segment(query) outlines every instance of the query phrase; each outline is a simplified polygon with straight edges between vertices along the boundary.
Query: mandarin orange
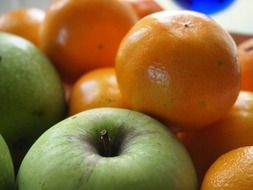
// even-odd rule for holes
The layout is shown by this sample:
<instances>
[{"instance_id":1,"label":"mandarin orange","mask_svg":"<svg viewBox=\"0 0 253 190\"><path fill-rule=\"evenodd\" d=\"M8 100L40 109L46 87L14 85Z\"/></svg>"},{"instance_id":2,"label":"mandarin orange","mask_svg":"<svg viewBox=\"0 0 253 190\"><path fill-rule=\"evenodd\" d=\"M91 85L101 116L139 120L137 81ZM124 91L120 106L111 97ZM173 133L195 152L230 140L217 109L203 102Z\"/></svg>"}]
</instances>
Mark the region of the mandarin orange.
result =
<instances>
[{"instance_id":1,"label":"mandarin orange","mask_svg":"<svg viewBox=\"0 0 253 190\"><path fill-rule=\"evenodd\" d=\"M241 43L238 47L239 59L241 67L241 88L242 90L246 90L253 91L253 38L251 38Z\"/></svg>"},{"instance_id":2,"label":"mandarin orange","mask_svg":"<svg viewBox=\"0 0 253 190\"><path fill-rule=\"evenodd\" d=\"M69 114L72 115L85 110L93 108L104 107L116 107L127 108L127 107L122 98L116 79L115 69L112 66L107 68L103 68L95 69L82 75L73 86L70 97L69 102Z\"/></svg>"},{"instance_id":3,"label":"mandarin orange","mask_svg":"<svg viewBox=\"0 0 253 190\"><path fill-rule=\"evenodd\" d=\"M191 11L162 11L145 17L138 22L128 33L123 40L117 53L116 66L116 75L123 98L131 108L151 115L161 120L178 129L191 130L202 128L214 122L223 116L233 105L238 95L240 88L240 68L237 55L237 48L231 36L220 26L213 20L206 15Z\"/></svg>"},{"instance_id":4,"label":"mandarin orange","mask_svg":"<svg viewBox=\"0 0 253 190\"><path fill-rule=\"evenodd\" d=\"M181 141L187 149L192 159L194 164L200 181L202 181L205 173L212 163L220 156L226 152L239 147L253 145L253 92L241 91L238 98L236 102L230 111L223 117L215 123L199 131L179 133L178 136Z\"/></svg>"},{"instance_id":5,"label":"mandarin orange","mask_svg":"<svg viewBox=\"0 0 253 190\"><path fill-rule=\"evenodd\" d=\"M212 165L207 172L203 181L202 185L201 190L252 190L253 186L253 146L247 146L245 147L241 147L230 151L224 154L217 159Z\"/></svg>"},{"instance_id":6,"label":"mandarin orange","mask_svg":"<svg viewBox=\"0 0 253 190\"><path fill-rule=\"evenodd\" d=\"M120 42L124 36L137 20L137 15L129 6L117 0L65 0L58 0L52 2L46 11L46 17L41 29L41 45L43 50L53 62L64 80L68 82L75 82L83 73L96 68L109 66L113 66L116 53Z\"/></svg>"},{"instance_id":7,"label":"mandarin orange","mask_svg":"<svg viewBox=\"0 0 253 190\"><path fill-rule=\"evenodd\" d=\"M18 9L12 10L5 13L0 16L0 31L11 33L22 37L27 39L32 42L37 46L39 46L40 36L40 27L43 21L44 21L45 13L43 10L35 8L20 8Z\"/></svg>"}]
</instances>

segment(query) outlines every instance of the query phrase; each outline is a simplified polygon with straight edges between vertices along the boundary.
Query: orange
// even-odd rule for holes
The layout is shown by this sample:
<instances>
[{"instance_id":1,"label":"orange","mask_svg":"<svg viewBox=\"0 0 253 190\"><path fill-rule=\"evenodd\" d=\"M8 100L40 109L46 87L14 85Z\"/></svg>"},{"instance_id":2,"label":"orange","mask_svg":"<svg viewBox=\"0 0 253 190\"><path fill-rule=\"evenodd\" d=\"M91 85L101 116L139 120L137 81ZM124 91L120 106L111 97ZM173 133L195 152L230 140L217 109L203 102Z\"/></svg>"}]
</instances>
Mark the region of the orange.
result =
<instances>
[{"instance_id":1,"label":"orange","mask_svg":"<svg viewBox=\"0 0 253 190\"><path fill-rule=\"evenodd\" d=\"M190 130L198 129L206 126L222 117L231 107L234 103L238 95L240 87L240 69L237 56L237 49L235 44L230 35L214 21L210 18L202 14L196 12L179 10L180 11L164 11L152 14L141 19L127 34L120 45L116 60L116 74L120 89L123 97L131 108L151 115L179 129Z\"/></svg>"},{"instance_id":2,"label":"orange","mask_svg":"<svg viewBox=\"0 0 253 190\"><path fill-rule=\"evenodd\" d=\"M224 153L233 149L243 146L253 145L253 92L241 91L239 96L236 102L230 111L224 117L214 124L211 125L206 128L199 131L189 133L180 133L179 138L183 143L189 152L195 166L197 173L201 182L205 173L212 163L220 156Z\"/></svg>"},{"instance_id":3,"label":"orange","mask_svg":"<svg viewBox=\"0 0 253 190\"><path fill-rule=\"evenodd\" d=\"M215 161L206 174L202 184L201 190L252 190L253 186L253 146L247 146L245 147L241 147L230 151L224 154Z\"/></svg>"},{"instance_id":4,"label":"orange","mask_svg":"<svg viewBox=\"0 0 253 190\"><path fill-rule=\"evenodd\" d=\"M40 37L39 33L40 27L44 19L45 13L43 10L32 8L21 8L13 10L7 12L0 16L0 31L2 31L12 33L27 39L35 44L35 45L39 46Z\"/></svg>"},{"instance_id":5,"label":"orange","mask_svg":"<svg viewBox=\"0 0 253 190\"><path fill-rule=\"evenodd\" d=\"M49 57L53 62L64 80L68 82L73 82L85 72L96 68L108 66L113 66L115 57L119 44L123 37L134 24L137 20L137 16L131 8L125 4L117 0L59 0L51 2L46 12L45 22L42 24L41 33L41 43L42 49Z\"/></svg>"},{"instance_id":6,"label":"orange","mask_svg":"<svg viewBox=\"0 0 253 190\"><path fill-rule=\"evenodd\" d=\"M230 33L232 37L235 41L237 45L239 45L245 41L253 37L252 35L248 34L244 34L240 33L230 32Z\"/></svg>"},{"instance_id":7,"label":"orange","mask_svg":"<svg viewBox=\"0 0 253 190\"><path fill-rule=\"evenodd\" d=\"M150 14L164 10L163 9L163 8L153 0L120 0L127 3L128 3L134 10L137 14L139 18L142 18Z\"/></svg>"},{"instance_id":8,"label":"orange","mask_svg":"<svg viewBox=\"0 0 253 190\"><path fill-rule=\"evenodd\" d=\"M253 38L251 38L243 42L238 46L239 54L239 59L241 66L241 88L242 90L246 90L253 91Z\"/></svg>"},{"instance_id":9,"label":"orange","mask_svg":"<svg viewBox=\"0 0 253 190\"><path fill-rule=\"evenodd\" d=\"M91 71L82 75L80 79L74 84L70 98L69 103L69 111L70 115L89 109L93 108L104 107L118 107L125 108L127 107L123 100L117 84L115 70L114 68L100 68Z\"/></svg>"}]
</instances>

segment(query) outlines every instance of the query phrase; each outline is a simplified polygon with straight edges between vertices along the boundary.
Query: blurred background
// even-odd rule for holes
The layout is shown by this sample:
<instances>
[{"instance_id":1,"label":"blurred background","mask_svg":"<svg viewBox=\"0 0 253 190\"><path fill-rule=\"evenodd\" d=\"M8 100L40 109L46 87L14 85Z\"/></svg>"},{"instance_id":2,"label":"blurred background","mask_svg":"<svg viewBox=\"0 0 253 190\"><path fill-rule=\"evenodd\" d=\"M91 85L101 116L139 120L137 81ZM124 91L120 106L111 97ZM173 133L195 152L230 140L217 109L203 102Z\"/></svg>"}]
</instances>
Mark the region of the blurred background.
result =
<instances>
[{"instance_id":1,"label":"blurred background","mask_svg":"<svg viewBox=\"0 0 253 190\"><path fill-rule=\"evenodd\" d=\"M47 6L52 0L0 0L0 14L1 14L7 10L9 10L20 7L35 7L45 9Z\"/></svg>"},{"instance_id":2,"label":"blurred background","mask_svg":"<svg viewBox=\"0 0 253 190\"><path fill-rule=\"evenodd\" d=\"M174 10L185 9L198 11L209 15L212 17L227 30L233 34L238 40L238 41L242 41L247 38L251 35L253 35L253 10L252 12L253 6L253 1L245 0L154 0L165 9L170 10ZM0 0L0 14L4 13L6 10L10 10L19 7L35 7L45 9L52 0Z\"/></svg>"},{"instance_id":3,"label":"blurred background","mask_svg":"<svg viewBox=\"0 0 253 190\"><path fill-rule=\"evenodd\" d=\"M155 0L160 4L166 9L170 10L185 9L193 10L197 11L202 12L209 15L215 19L219 23L228 30L232 32L248 34L253 34L253 21L252 23L253 17L253 1L245 0Z\"/></svg>"}]
</instances>

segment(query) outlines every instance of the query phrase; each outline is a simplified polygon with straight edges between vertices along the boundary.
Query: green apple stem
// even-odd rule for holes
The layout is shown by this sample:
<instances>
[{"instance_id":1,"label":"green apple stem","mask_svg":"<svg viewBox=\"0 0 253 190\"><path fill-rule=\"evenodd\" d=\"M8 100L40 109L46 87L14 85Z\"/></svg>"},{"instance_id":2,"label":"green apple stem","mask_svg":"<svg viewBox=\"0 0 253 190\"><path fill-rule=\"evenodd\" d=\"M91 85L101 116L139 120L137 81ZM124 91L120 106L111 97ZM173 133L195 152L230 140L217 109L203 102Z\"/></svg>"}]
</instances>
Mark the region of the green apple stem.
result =
<instances>
[{"instance_id":1,"label":"green apple stem","mask_svg":"<svg viewBox=\"0 0 253 190\"><path fill-rule=\"evenodd\" d=\"M100 132L101 138L103 145L104 155L107 157L111 156L111 150L110 139L108 133L108 131L104 129L101 131Z\"/></svg>"}]
</instances>

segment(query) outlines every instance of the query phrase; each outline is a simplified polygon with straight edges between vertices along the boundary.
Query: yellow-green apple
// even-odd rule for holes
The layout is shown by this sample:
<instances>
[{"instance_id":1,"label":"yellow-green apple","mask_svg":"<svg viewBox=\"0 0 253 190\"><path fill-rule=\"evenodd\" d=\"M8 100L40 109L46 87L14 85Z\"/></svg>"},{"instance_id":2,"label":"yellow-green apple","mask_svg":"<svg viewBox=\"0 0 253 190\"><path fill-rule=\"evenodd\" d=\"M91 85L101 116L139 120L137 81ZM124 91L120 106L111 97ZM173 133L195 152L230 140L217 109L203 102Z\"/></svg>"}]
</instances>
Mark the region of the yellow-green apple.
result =
<instances>
[{"instance_id":1,"label":"yellow-green apple","mask_svg":"<svg viewBox=\"0 0 253 190\"><path fill-rule=\"evenodd\" d=\"M9 146L11 153L13 154L14 149L21 149L15 147L15 145L24 146L24 144L29 145L29 141L32 142L48 128L63 118L65 110L65 100L63 86L58 74L58 73L44 54L29 41L17 36L10 34L1 32L0 35L0 122L0 132ZM19 157L13 156L14 162ZM27 149L22 147L24 151ZM19 143L25 141L25 143Z\"/></svg>"},{"instance_id":2,"label":"yellow-green apple","mask_svg":"<svg viewBox=\"0 0 253 190\"><path fill-rule=\"evenodd\" d=\"M163 190L197 190L197 186L195 170L187 152L174 135L166 127L156 120L142 113L120 108L95 108L79 113L60 122L45 132L35 143L30 149L22 162L19 172L17 182L19 190L54 190L58 189L63 190L75 190L79 189L86 190Z\"/></svg>"}]
</instances>

